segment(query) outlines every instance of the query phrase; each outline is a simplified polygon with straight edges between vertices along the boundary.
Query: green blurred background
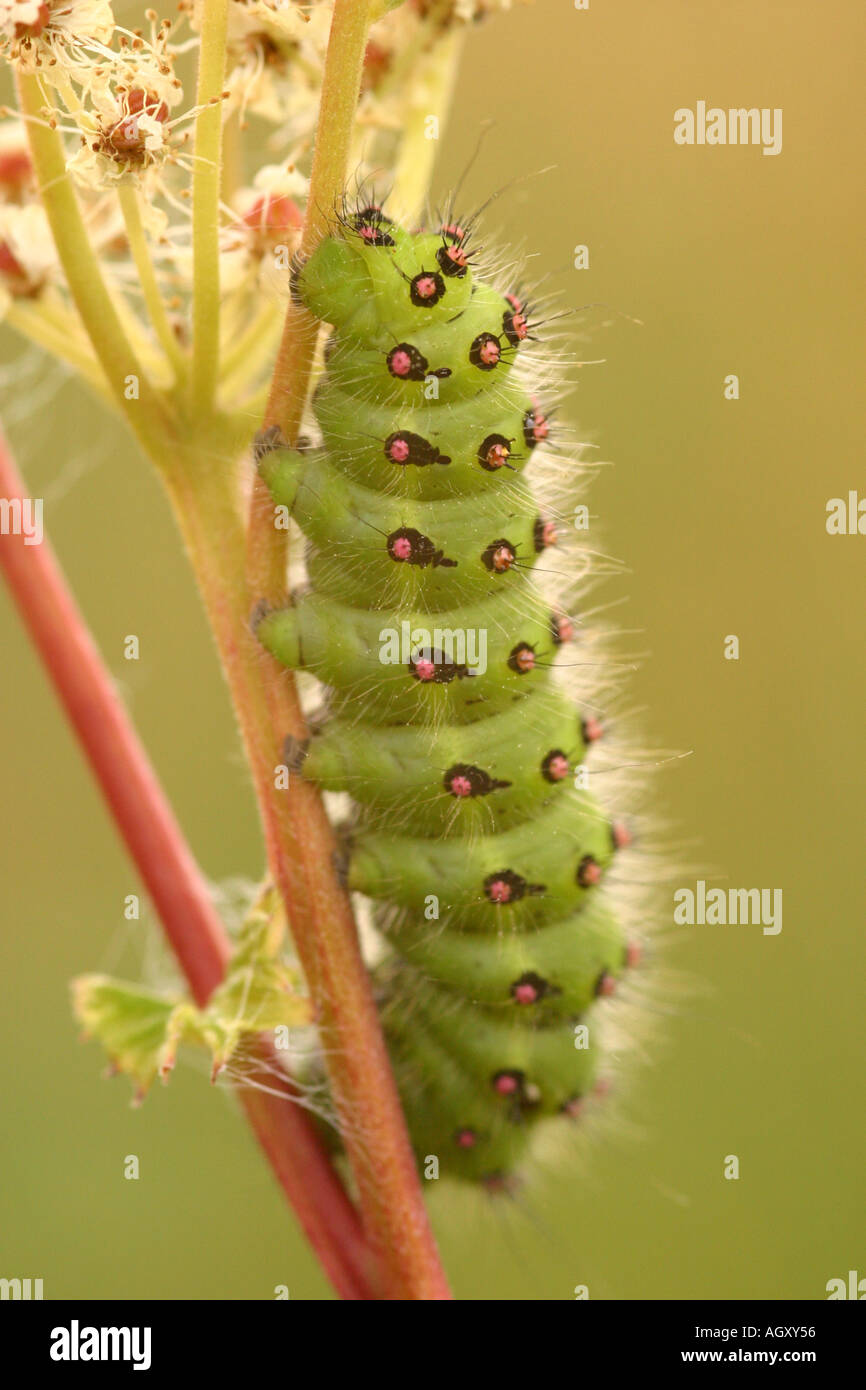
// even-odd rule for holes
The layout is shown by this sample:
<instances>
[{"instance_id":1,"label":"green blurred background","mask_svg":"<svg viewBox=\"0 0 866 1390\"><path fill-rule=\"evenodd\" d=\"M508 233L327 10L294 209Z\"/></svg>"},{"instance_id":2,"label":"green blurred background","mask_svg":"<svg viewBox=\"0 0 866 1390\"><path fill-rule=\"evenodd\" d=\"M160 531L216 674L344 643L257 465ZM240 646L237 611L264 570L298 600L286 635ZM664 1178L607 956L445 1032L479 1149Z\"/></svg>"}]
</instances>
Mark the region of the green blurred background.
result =
<instances>
[{"instance_id":1,"label":"green blurred background","mask_svg":"<svg viewBox=\"0 0 866 1390\"><path fill-rule=\"evenodd\" d=\"M472 32L436 185L444 193L464 168L485 117L497 118L465 185L470 205L516 176L537 175L503 193L485 219L501 241L523 243L573 306L600 300L643 323L593 311L583 356L607 360L582 370L569 412L615 466L602 471L591 498L609 549L632 568L604 592L652 654L631 687L657 746L695 751L656 778L659 804L681 828L684 857L717 870L733 885L783 888L785 929L775 938L748 927L685 930L663 963L686 977L683 991L665 992L648 1060L615 1123L579 1161L552 1164L518 1205L440 1189L433 1215L458 1296L475 1299L569 1299L579 1283L595 1298L823 1298L826 1280L866 1266L862 1214L862 1050L864 598L866 539L825 534L825 502L863 484L861 414L852 407L863 364L862 193L855 63L865 35L860 1L734 0L718 7L685 0L595 0L581 13L567 0L541 0ZM92 968L135 974L153 949L153 925L123 922L123 898L138 885L5 595L0 597L2 760L2 1140L0 1144L0 1275L43 1277L46 1297L267 1298L283 1283L295 1298L329 1297L328 1287L229 1098L188 1065L135 1112L124 1081L101 1082L99 1049L78 1046L66 996L69 977ZM204 868L214 877L257 875L261 861L256 817L216 661L166 505L155 480L74 384L58 390L30 358L12 369L7 345L2 401L31 489L46 498L46 525ZM771 159L755 148L677 148L672 137L674 109L709 104L784 108L784 151ZM568 270L576 243L590 246L590 270ZM122 661L124 634L140 635L141 661ZM722 660L725 634L739 634L740 662ZM125 1154L140 1155L141 1180L123 1180ZM723 377L739 374L741 400L723 400ZM723 1180L724 1155L739 1155L740 1180ZM43 373L43 392L30 411L22 394Z\"/></svg>"}]
</instances>

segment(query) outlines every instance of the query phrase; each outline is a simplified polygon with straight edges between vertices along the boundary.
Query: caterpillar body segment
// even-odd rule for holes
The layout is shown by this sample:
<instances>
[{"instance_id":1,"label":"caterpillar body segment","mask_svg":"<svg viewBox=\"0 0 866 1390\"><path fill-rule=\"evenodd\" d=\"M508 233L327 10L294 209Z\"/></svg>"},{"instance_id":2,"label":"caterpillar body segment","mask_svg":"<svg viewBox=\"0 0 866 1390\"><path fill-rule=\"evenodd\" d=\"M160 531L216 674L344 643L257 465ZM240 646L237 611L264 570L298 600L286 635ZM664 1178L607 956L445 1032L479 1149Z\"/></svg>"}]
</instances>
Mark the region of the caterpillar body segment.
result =
<instances>
[{"instance_id":1,"label":"caterpillar body segment","mask_svg":"<svg viewBox=\"0 0 866 1390\"><path fill-rule=\"evenodd\" d=\"M625 965L620 926L615 912L603 898L595 896L573 914L524 931L513 930L497 933L494 943L478 932L431 932L430 924L411 911L396 912L383 926L386 935L406 961L426 978L463 992L471 980L471 1000L509 1016L517 1003L528 1021L551 1023L583 1015L595 999L609 989L608 978L614 979Z\"/></svg>"},{"instance_id":2,"label":"caterpillar body segment","mask_svg":"<svg viewBox=\"0 0 866 1390\"><path fill-rule=\"evenodd\" d=\"M278 448L258 461L275 503L287 509L306 536L309 589L290 607L258 614L255 633L284 665L314 674L327 688L327 711L298 760L298 773L324 790L350 793L355 810L348 834L348 886L377 903L375 922L393 952L377 970L383 1021L419 1162L435 1154L442 1172L499 1186L516 1169L538 1122L574 1119L597 1076L600 1031L594 1010L613 990L628 958L620 920L604 889L604 878L625 836L576 776L601 728L591 712L577 708L553 669L573 630L535 583L537 560L557 537L521 474L548 429L544 411L513 366L531 329L525 304L476 278L460 227L410 234L373 207L351 214L293 274L293 295L332 329L313 405L322 446L302 452Z\"/></svg>"},{"instance_id":3,"label":"caterpillar body segment","mask_svg":"<svg viewBox=\"0 0 866 1390\"><path fill-rule=\"evenodd\" d=\"M463 496L435 501L384 494L350 481L322 450L302 454L283 450L267 456L262 470L276 503L285 506L308 538L307 570L312 588L340 600L350 590L357 603L380 606L385 595L388 607L423 608L436 613L456 604L470 604L519 585L521 570L532 567L541 553L556 541L555 527L535 507L527 486L512 481L506 505L501 495L482 494L468 511ZM447 535L447 545L438 538Z\"/></svg>"},{"instance_id":4,"label":"caterpillar body segment","mask_svg":"<svg viewBox=\"0 0 866 1390\"><path fill-rule=\"evenodd\" d=\"M518 824L566 792L587 748L587 726L567 694L552 683L521 707L520 728L517 734L511 708L468 725L450 723L436 730L408 725L391 725L373 728L365 723L332 719L310 740L301 775L328 791L349 791L364 808L366 822L377 829L398 823L406 834L443 839L470 836Z\"/></svg>"},{"instance_id":5,"label":"caterpillar body segment","mask_svg":"<svg viewBox=\"0 0 866 1390\"><path fill-rule=\"evenodd\" d=\"M493 1185L514 1172L523 1158L533 1126L548 1117L561 1124L576 1116L582 1098L590 1093L597 1076L598 1058L596 1047L575 1048L572 1029L567 1027L540 1028L503 1019L500 1023L479 1004L455 1002L455 996L436 986L418 985L418 976L401 979L398 971L390 982L390 1002L382 1013L398 1076L403 1083L413 1138L419 1155L437 1155L444 1169Z\"/></svg>"},{"instance_id":6,"label":"caterpillar body segment","mask_svg":"<svg viewBox=\"0 0 866 1390\"><path fill-rule=\"evenodd\" d=\"M530 841L524 822L508 830L473 837L470 854L466 842L360 832L355 838L356 849L352 857L349 887L366 895L422 911L431 891L436 891L441 903L467 928L489 932L518 928L575 910L598 882L615 853L610 824L588 795L571 790L533 818L535 833Z\"/></svg>"},{"instance_id":7,"label":"caterpillar body segment","mask_svg":"<svg viewBox=\"0 0 866 1390\"><path fill-rule=\"evenodd\" d=\"M269 652L290 668L307 670L333 689L332 708L350 707L357 716L359 691L363 691L365 715L384 723L472 721L507 707L547 681L544 659L552 660L551 611L537 596L526 595L521 606L527 615L507 622L498 602L491 600L438 613L434 624L428 612L356 609L322 594L306 594L292 607L270 612L259 621L256 635Z\"/></svg>"},{"instance_id":8,"label":"caterpillar body segment","mask_svg":"<svg viewBox=\"0 0 866 1390\"><path fill-rule=\"evenodd\" d=\"M522 471L534 446L534 437L546 428L537 424L533 398L526 390L508 380L497 380L496 393L482 392L459 402L444 402L439 396L438 378L430 377L419 390L413 389L402 404L380 403L376 397L363 401L364 431L347 433L347 424L358 411L358 397L325 379L314 396L315 411L326 451L351 478L376 490L420 498L448 498L456 494L483 494L489 489L489 473L500 473L510 479Z\"/></svg>"}]
</instances>

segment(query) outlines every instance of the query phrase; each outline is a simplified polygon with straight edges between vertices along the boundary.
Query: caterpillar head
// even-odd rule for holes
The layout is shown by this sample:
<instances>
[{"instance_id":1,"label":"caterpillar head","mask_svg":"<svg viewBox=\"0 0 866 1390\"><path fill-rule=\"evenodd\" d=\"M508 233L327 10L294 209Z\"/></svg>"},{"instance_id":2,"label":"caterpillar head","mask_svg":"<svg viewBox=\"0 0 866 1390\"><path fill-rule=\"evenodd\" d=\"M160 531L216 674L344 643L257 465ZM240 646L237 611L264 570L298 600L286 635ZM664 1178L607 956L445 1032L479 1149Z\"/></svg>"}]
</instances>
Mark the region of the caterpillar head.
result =
<instances>
[{"instance_id":1,"label":"caterpillar head","mask_svg":"<svg viewBox=\"0 0 866 1390\"><path fill-rule=\"evenodd\" d=\"M372 307L394 327L426 326L435 322L445 322L466 308L474 289L465 232L455 224L437 231L410 233L401 228L378 205L366 204L343 212L334 231L294 273L292 289L313 315L340 328L353 321L353 327L365 331Z\"/></svg>"}]
</instances>

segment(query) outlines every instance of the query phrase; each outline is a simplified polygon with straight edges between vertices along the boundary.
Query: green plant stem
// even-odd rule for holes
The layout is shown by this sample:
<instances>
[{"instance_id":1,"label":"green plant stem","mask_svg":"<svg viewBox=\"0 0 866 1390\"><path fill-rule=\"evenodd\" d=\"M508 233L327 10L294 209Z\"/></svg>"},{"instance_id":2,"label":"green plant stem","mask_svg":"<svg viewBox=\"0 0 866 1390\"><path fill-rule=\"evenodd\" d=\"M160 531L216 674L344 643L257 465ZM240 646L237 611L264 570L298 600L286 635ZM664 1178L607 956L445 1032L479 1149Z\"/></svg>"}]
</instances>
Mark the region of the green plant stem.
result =
<instances>
[{"instance_id":1,"label":"green plant stem","mask_svg":"<svg viewBox=\"0 0 866 1390\"><path fill-rule=\"evenodd\" d=\"M219 358L220 281L219 242L222 118L221 99L225 76L228 0L208 0L198 7L202 20L196 104L201 108L195 120L192 227L193 231L192 373L191 378L193 407L206 410L212 403L217 381Z\"/></svg>"},{"instance_id":2,"label":"green plant stem","mask_svg":"<svg viewBox=\"0 0 866 1390\"><path fill-rule=\"evenodd\" d=\"M183 380L186 373L186 362L175 334L172 329L156 276L142 220L139 190L132 184L122 184L118 190L120 204L129 243L138 273L145 306L154 329L166 355L174 370L176 380Z\"/></svg>"},{"instance_id":3,"label":"green plant stem","mask_svg":"<svg viewBox=\"0 0 866 1390\"><path fill-rule=\"evenodd\" d=\"M94 253L66 167L65 152L60 134L46 124L42 116L43 98L37 77L21 73L17 75L20 109L25 117L31 153L45 209L69 289L114 397L136 436L149 452L155 452L164 439L167 420L161 400L153 390L124 331ZM138 395L129 400L125 391L128 377L137 377Z\"/></svg>"},{"instance_id":4,"label":"green plant stem","mask_svg":"<svg viewBox=\"0 0 866 1390\"><path fill-rule=\"evenodd\" d=\"M368 27L367 4L362 0L336 0L323 82L320 112L314 149L309 198L300 249L301 256L308 256L328 233L336 205L344 186ZM296 437L306 398L306 391L318 333L318 323L302 306L291 303L287 312L280 350L274 371L267 423L278 423L289 440Z\"/></svg>"}]
</instances>

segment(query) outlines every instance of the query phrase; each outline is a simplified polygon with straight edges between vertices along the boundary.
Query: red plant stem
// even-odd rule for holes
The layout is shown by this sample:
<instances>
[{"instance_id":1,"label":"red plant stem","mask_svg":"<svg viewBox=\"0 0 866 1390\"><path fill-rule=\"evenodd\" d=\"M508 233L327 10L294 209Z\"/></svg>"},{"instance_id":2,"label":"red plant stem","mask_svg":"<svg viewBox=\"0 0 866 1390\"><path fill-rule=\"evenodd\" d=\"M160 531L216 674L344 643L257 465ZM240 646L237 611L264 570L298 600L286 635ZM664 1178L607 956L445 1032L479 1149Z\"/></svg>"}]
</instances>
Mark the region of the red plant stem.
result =
<instances>
[{"instance_id":1,"label":"red plant stem","mask_svg":"<svg viewBox=\"0 0 866 1390\"><path fill-rule=\"evenodd\" d=\"M139 871L198 1005L203 1005L223 977L232 945L212 904L207 887L161 787L48 543L28 545L23 534L0 535L0 565L27 629L84 750L116 824ZM369 1258L357 1215L307 1115L292 1101L293 1088L286 1078L282 1097L256 1090L240 1090L239 1096L258 1140L335 1288L346 1299L375 1299L368 1271ZM23 504L27 493L5 441L0 433L0 497ZM255 1056L265 1065L273 1059L266 1038L257 1041Z\"/></svg>"}]
</instances>

